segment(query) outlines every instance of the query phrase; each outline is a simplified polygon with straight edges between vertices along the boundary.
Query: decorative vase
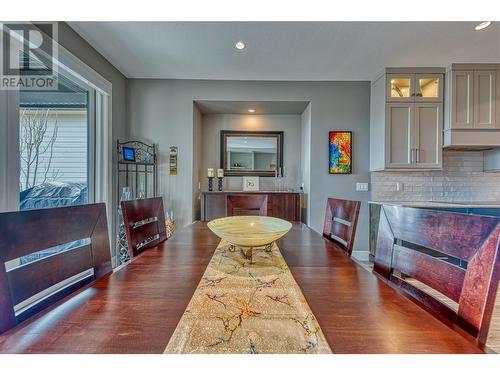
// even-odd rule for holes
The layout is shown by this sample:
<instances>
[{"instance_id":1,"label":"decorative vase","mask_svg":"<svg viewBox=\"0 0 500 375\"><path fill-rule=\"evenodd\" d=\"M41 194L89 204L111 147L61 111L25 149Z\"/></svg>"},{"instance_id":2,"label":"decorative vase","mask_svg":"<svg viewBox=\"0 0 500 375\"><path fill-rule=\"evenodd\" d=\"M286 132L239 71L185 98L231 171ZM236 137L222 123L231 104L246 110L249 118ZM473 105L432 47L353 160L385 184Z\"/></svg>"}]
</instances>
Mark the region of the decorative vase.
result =
<instances>
[{"instance_id":1,"label":"decorative vase","mask_svg":"<svg viewBox=\"0 0 500 375\"><path fill-rule=\"evenodd\" d=\"M121 205L119 202L118 207L118 221L119 227L118 227L116 244L117 252L120 264L126 263L131 257L126 236L125 223L124 225L123 214L121 209ZM124 187L120 201L124 201L129 200L131 195L129 187Z\"/></svg>"},{"instance_id":2,"label":"decorative vase","mask_svg":"<svg viewBox=\"0 0 500 375\"><path fill-rule=\"evenodd\" d=\"M171 237L174 234L175 230L175 221L173 217L173 211L169 212L171 213L167 212L165 223L166 227L166 231L167 239Z\"/></svg>"}]
</instances>

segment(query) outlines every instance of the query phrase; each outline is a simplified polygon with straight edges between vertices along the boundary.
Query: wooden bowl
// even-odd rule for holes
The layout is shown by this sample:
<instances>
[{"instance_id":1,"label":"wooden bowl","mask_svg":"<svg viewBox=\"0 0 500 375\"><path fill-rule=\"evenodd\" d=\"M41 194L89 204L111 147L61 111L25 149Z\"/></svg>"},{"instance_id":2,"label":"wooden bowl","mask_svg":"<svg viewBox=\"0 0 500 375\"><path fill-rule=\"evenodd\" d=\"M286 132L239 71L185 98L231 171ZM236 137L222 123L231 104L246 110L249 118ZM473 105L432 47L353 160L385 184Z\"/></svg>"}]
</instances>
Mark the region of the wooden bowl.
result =
<instances>
[{"instance_id":1,"label":"wooden bowl","mask_svg":"<svg viewBox=\"0 0 500 375\"><path fill-rule=\"evenodd\" d=\"M216 219L211 221L207 224L210 230L219 237L231 244L240 247L248 248L261 247L271 244L282 237L291 229L292 225L290 222L278 218L263 216L233 216Z\"/></svg>"}]
</instances>

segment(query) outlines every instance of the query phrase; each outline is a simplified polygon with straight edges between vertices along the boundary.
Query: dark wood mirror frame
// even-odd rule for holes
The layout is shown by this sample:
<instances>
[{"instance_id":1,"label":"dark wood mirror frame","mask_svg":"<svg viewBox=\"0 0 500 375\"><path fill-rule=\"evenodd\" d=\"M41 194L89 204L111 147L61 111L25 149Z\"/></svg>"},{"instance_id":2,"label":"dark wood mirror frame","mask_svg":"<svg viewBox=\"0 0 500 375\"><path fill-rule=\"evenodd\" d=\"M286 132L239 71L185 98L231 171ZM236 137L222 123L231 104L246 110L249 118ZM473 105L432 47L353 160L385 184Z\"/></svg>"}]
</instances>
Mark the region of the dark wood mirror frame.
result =
<instances>
[{"instance_id":1,"label":"dark wood mirror frame","mask_svg":"<svg viewBox=\"0 0 500 375\"><path fill-rule=\"evenodd\" d=\"M261 170L229 170L226 168L227 142L227 138L230 136L253 137L273 137L277 139L277 168L283 170L283 153L284 131L243 131L221 130L220 135L220 168L224 169L224 176L250 176L271 177L275 177L275 171Z\"/></svg>"}]
</instances>

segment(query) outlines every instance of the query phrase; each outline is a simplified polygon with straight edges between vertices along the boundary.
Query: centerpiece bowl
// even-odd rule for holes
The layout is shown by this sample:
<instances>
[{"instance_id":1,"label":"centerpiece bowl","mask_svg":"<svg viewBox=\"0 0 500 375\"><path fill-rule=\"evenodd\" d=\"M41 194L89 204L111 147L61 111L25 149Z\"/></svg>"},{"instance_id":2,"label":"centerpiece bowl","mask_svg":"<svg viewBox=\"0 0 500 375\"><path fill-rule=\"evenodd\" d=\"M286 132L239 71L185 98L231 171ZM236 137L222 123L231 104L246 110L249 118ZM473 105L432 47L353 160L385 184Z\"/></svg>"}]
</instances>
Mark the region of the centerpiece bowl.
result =
<instances>
[{"instance_id":1,"label":"centerpiece bowl","mask_svg":"<svg viewBox=\"0 0 500 375\"><path fill-rule=\"evenodd\" d=\"M247 258L252 258L252 252L254 248L265 247L269 252L274 242L282 237L291 229L292 225L290 222L278 218L263 216L231 216L212 220L207 224L210 230L219 237L229 243L233 249L236 247L240 249Z\"/></svg>"}]
</instances>

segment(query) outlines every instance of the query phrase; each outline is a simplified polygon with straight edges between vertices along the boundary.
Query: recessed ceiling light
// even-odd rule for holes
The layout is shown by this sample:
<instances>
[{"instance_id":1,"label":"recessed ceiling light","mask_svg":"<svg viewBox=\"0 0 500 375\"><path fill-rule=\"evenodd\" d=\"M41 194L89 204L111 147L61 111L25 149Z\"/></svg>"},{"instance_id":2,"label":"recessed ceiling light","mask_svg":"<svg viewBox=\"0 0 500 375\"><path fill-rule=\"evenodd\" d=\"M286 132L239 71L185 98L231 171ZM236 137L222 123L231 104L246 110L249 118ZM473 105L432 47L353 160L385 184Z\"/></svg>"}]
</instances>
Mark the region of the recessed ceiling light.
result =
<instances>
[{"instance_id":1,"label":"recessed ceiling light","mask_svg":"<svg viewBox=\"0 0 500 375\"><path fill-rule=\"evenodd\" d=\"M257 110L254 109L248 109L248 112L253 113Z\"/></svg>"},{"instance_id":2,"label":"recessed ceiling light","mask_svg":"<svg viewBox=\"0 0 500 375\"><path fill-rule=\"evenodd\" d=\"M244 42L242 41L237 41L234 45L236 49L241 50L243 50L246 46Z\"/></svg>"},{"instance_id":3,"label":"recessed ceiling light","mask_svg":"<svg viewBox=\"0 0 500 375\"><path fill-rule=\"evenodd\" d=\"M478 31L482 30L486 28L491 25L492 22L490 21L484 21L486 22L482 22L476 26L475 25L475 30Z\"/></svg>"}]
</instances>

